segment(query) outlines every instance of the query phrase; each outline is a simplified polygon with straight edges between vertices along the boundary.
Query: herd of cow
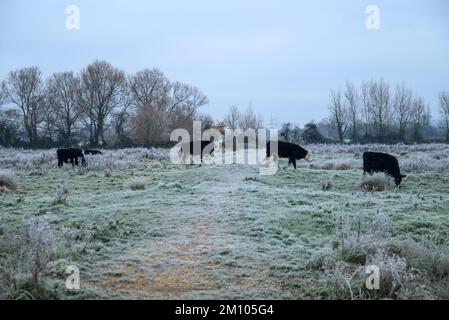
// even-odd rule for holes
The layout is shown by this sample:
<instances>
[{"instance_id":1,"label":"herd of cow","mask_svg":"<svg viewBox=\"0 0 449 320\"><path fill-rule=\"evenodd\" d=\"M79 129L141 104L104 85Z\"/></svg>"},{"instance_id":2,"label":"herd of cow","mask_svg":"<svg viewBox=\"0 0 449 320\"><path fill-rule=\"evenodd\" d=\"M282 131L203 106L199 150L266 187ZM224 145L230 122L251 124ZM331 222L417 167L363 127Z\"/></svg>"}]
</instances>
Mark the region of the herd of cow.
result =
<instances>
[{"instance_id":1,"label":"herd of cow","mask_svg":"<svg viewBox=\"0 0 449 320\"><path fill-rule=\"evenodd\" d=\"M398 161L394 156L385 153L375 152L365 152L363 155L363 167L364 173L372 174L378 172L382 172L393 177L397 187L399 187L402 181L406 176L401 174ZM267 159L275 154L280 158L284 158L288 159L288 163L287 168L291 163L296 170L296 161L303 159L311 163L312 159L312 153L296 144L278 141L277 144L277 152L273 146L270 140L266 146L266 153ZM57 149L58 167L62 167L64 163L70 163L72 166L79 165L79 159L81 159L81 165L85 167L87 163L84 156L88 154L95 155L102 154L101 151L85 149L84 154L82 149L73 148ZM198 151L194 147L194 142L186 143L182 144L180 150L183 157L196 154L198 152L202 159L205 149L208 154L212 155L215 149L213 143L209 141L200 141Z\"/></svg>"},{"instance_id":2,"label":"herd of cow","mask_svg":"<svg viewBox=\"0 0 449 320\"><path fill-rule=\"evenodd\" d=\"M65 148L63 149L58 149L57 152L58 163L58 167L62 167L64 163L69 163L73 165L71 166L78 166L79 164L79 159L81 159L81 165L84 167L88 166L84 156L89 154L93 155L102 154L102 152L97 150L93 150L85 149L83 154L83 149L73 148Z\"/></svg>"}]
</instances>

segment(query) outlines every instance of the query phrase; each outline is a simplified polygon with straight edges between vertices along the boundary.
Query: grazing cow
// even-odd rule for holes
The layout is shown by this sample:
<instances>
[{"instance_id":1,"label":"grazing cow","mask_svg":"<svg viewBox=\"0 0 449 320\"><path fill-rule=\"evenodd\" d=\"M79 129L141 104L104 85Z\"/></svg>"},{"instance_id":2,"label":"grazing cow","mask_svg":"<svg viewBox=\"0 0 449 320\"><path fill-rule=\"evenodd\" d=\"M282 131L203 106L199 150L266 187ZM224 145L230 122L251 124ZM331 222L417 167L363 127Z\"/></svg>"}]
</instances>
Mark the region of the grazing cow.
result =
<instances>
[{"instance_id":1,"label":"grazing cow","mask_svg":"<svg viewBox=\"0 0 449 320\"><path fill-rule=\"evenodd\" d=\"M288 167L292 163L296 170L296 160L304 159L309 162L313 161L312 160L312 155L311 151L306 150L300 146L296 144L278 141L278 149L277 154L279 158L288 158L289 160L288 165L284 169ZM267 157L271 157L275 152L271 149L271 144L277 142L272 141L268 141L266 149L266 153Z\"/></svg>"},{"instance_id":2,"label":"grazing cow","mask_svg":"<svg viewBox=\"0 0 449 320\"><path fill-rule=\"evenodd\" d=\"M363 155L364 175L365 173L372 174L376 172L383 172L393 177L396 185L398 187L400 186L402 179L406 177L406 175L401 175L398 160L393 156L385 153L373 152L365 152Z\"/></svg>"},{"instance_id":3,"label":"grazing cow","mask_svg":"<svg viewBox=\"0 0 449 320\"><path fill-rule=\"evenodd\" d=\"M214 152L215 148L218 149L219 147L219 142L207 141L202 140L200 150L194 150L194 143L199 143L200 141L196 141L194 142L192 141L184 143L181 146L181 150L180 150L182 157L184 163L186 161L185 160L189 155L193 156L193 155L197 156L200 155L201 159L201 163L203 159L203 154L207 154L212 155ZM198 151L200 151L200 154L198 154Z\"/></svg>"},{"instance_id":4,"label":"grazing cow","mask_svg":"<svg viewBox=\"0 0 449 320\"><path fill-rule=\"evenodd\" d=\"M87 165L84 155L81 149L71 148L67 148L69 149L58 149L57 151L58 163L58 167L62 167L64 162L69 164L69 160L72 165L72 166L79 165L78 158L81 158L81 163L83 167L86 167Z\"/></svg>"},{"instance_id":5,"label":"grazing cow","mask_svg":"<svg viewBox=\"0 0 449 320\"><path fill-rule=\"evenodd\" d=\"M84 155L102 155L102 152L98 150L85 149L84 151Z\"/></svg>"}]
</instances>

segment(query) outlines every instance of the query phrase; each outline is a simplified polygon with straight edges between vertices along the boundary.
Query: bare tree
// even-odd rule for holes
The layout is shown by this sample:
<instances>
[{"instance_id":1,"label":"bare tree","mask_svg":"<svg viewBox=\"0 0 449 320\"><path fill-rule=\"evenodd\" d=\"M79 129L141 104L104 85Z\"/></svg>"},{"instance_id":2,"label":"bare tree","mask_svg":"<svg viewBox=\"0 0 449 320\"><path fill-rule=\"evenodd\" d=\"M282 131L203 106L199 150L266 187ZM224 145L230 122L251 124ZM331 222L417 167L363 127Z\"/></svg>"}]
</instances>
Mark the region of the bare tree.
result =
<instances>
[{"instance_id":1,"label":"bare tree","mask_svg":"<svg viewBox=\"0 0 449 320\"><path fill-rule=\"evenodd\" d=\"M279 131L279 135L282 139L282 141L289 142L291 142L292 138L292 132L293 134L292 125L293 127L292 123L288 122L283 124L281 130Z\"/></svg>"},{"instance_id":2,"label":"bare tree","mask_svg":"<svg viewBox=\"0 0 449 320\"><path fill-rule=\"evenodd\" d=\"M179 82L175 82L172 87L172 93L170 101L168 113L166 119L166 126L171 130L179 128L189 129L197 113L199 108L209 103L208 98L197 88L193 86Z\"/></svg>"},{"instance_id":3,"label":"bare tree","mask_svg":"<svg viewBox=\"0 0 449 320\"><path fill-rule=\"evenodd\" d=\"M413 95L410 89L406 88L404 84L402 84L397 86L393 103L394 116L398 126L398 137L402 142L405 138L406 129L410 121L411 114L413 101Z\"/></svg>"},{"instance_id":4,"label":"bare tree","mask_svg":"<svg viewBox=\"0 0 449 320\"><path fill-rule=\"evenodd\" d=\"M242 116L239 122L239 126L242 131L247 131L245 130L252 129L257 130L262 127L263 127L263 120L262 116L258 115L255 114L251 104L250 104L243 115Z\"/></svg>"},{"instance_id":5,"label":"bare tree","mask_svg":"<svg viewBox=\"0 0 449 320\"><path fill-rule=\"evenodd\" d=\"M440 114L442 115L446 128L446 140L449 144L449 92L447 91L443 91L439 94L440 106Z\"/></svg>"},{"instance_id":6,"label":"bare tree","mask_svg":"<svg viewBox=\"0 0 449 320\"><path fill-rule=\"evenodd\" d=\"M200 114L198 115L197 115L195 120L200 121L201 123L201 130L204 131L211 129L215 127L215 123L213 119L210 115L206 114Z\"/></svg>"},{"instance_id":7,"label":"bare tree","mask_svg":"<svg viewBox=\"0 0 449 320\"><path fill-rule=\"evenodd\" d=\"M57 129L58 125L58 121L57 117L50 104L49 104L47 98L44 103L43 107L41 111L42 117L42 121L39 127L40 129L40 134L42 138L45 142L52 142L55 138L54 134L58 131Z\"/></svg>"},{"instance_id":8,"label":"bare tree","mask_svg":"<svg viewBox=\"0 0 449 320\"><path fill-rule=\"evenodd\" d=\"M84 115L87 120L90 131L90 145L97 146L100 141L105 143L104 132L108 124L108 118L116 108L121 106L126 103L126 96L123 91L126 91L126 80L124 72L113 67L110 63L103 61L95 61L84 69L81 74L81 90L80 101Z\"/></svg>"},{"instance_id":9,"label":"bare tree","mask_svg":"<svg viewBox=\"0 0 449 320\"><path fill-rule=\"evenodd\" d=\"M370 132L372 120L372 116L371 111L372 110L370 96L370 84L366 82L363 82L361 89L361 111L365 129L364 138L366 139L370 136Z\"/></svg>"},{"instance_id":10,"label":"bare tree","mask_svg":"<svg viewBox=\"0 0 449 320\"><path fill-rule=\"evenodd\" d=\"M23 120L23 124L31 146L35 146L38 141L38 127L43 119L43 115L42 111L44 106L43 102L45 93L45 89L43 84L41 71L36 67L29 67L10 72L6 80L2 82L2 90L5 97L5 101L15 104L21 111Z\"/></svg>"},{"instance_id":11,"label":"bare tree","mask_svg":"<svg viewBox=\"0 0 449 320\"><path fill-rule=\"evenodd\" d=\"M147 145L158 143L163 140L166 133L164 126L166 122L165 118L171 101L171 94L172 86L169 80L162 72L157 69L147 69L139 72L129 78L130 98L131 105L134 110L134 114L132 122L137 142Z\"/></svg>"},{"instance_id":12,"label":"bare tree","mask_svg":"<svg viewBox=\"0 0 449 320\"><path fill-rule=\"evenodd\" d=\"M346 84L346 89L344 93L345 103L345 107L347 114L348 120L352 130L351 136L354 143L357 139L358 125L359 103L359 98L357 90L355 86L352 83L348 82Z\"/></svg>"},{"instance_id":13,"label":"bare tree","mask_svg":"<svg viewBox=\"0 0 449 320\"><path fill-rule=\"evenodd\" d=\"M131 104L135 112L132 121L136 136L137 141L146 145L152 145L168 142L170 131L176 128L183 128L188 129L192 127L192 122L199 108L209 102L207 98L198 88L178 82L172 84L164 74L157 69L141 71L130 77L129 81L130 85L130 96Z\"/></svg>"},{"instance_id":14,"label":"bare tree","mask_svg":"<svg viewBox=\"0 0 449 320\"><path fill-rule=\"evenodd\" d=\"M0 82L0 107L5 103L6 99L6 96L2 85Z\"/></svg>"},{"instance_id":15,"label":"bare tree","mask_svg":"<svg viewBox=\"0 0 449 320\"><path fill-rule=\"evenodd\" d=\"M374 123L376 130L376 136L379 141L384 141L387 132L387 128L390 123L392 114L391 109L391 102L390 87L388 83L382 79L377 82L371 81L369 90L370 94L370 106Z\"/></svg>"},{"instance_id":16,"label":"bare tree","mask_svg":"<svg viewBox=\"0 0 449 320\"><path fill-rule=\"evenodd\" d=\"M421 131L429 125L430 121L430 113L428 109L426 111L425 103L421 97L416 97L418 98L413 99L411 114L412 137L413 141L417 141L421 140Z\"/></svg>"},{"instance_id":17,"label":"bare tree","mask_svg":"<svg viewBox=\"0 0 449 320\"><path fill-rule=\"evenodd\" d=\"M130 124L131 115L129 111L129 103L121 107L116 109L112 115L112 119L111 122L113 130L113 135L111 143L116 146L124 146L131 143L131 139L130 135L132 131ZM127 100L128 102L131 100Z\"/></svg>"},{"instance_id":18,"label":"bare tree","mask_svg":"<svg viewBox=\"0 0 449 320\"><path fill-rule=\"evenodd\" d=\"M54 73L47 81L47 105L48 103L50 113L47 118L47 122L53 121L58 132L65 144L69 145L72 143L75 126L80 117L81 111L82 111L79 105L81 80L71 72Z\"/></svg>"},{"instance_id":19,"label":"bare tree","mask_svg":"<svg viewBox=\"0 0 449 320\"><path fill-rule=\"evenodd\" d=\"M232 130L236 130L238 128L241 117L240 111L236 105L232 105L229 109L227 114L226 114L224 119L223 121L226 126L227 127Z\"/></svg>"},{"instance_id":20,"label":"bare tree","mask_svg":"<svg viewBox=\"0 0 449 320\"><path fill-rule=\"evenodd\" d=\"M347 114L343 106L340 90L336 92L332 90L330 96L330 100L331 100L330 104L329 109L331 113L331 119L334 123L337 131L340 144L343 144L344 140L344 136L348 126L347 123Z\"/></svg>"}]
</instances>

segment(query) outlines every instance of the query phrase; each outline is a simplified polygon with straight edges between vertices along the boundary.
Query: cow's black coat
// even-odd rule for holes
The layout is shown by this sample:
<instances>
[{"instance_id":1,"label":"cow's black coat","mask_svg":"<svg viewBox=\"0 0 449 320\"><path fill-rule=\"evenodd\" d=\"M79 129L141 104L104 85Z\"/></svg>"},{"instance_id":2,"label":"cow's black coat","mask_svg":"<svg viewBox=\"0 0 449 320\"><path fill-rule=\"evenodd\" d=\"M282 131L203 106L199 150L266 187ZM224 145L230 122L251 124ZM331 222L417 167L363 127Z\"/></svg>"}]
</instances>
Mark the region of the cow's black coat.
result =
<instances>
[{"instance_id":1,"label":"cow's black coat","mask_svg":"<svg viewBox=\"0 0 449 320\"><path fill-rule=\"evenodd\" d=\"M98 150L85 149L84 152L85 155L102 155L102 152Z\"/></svg>"},{"instance_id":2,"label":"cow's black coat","mask_svg":"<svg viewBox=\"0 0 449 320\"><path fill-rule=\"evenodd\" d=\"M296 144L286 142L278 141L278 150L277 155L281 158L288 158L289 160L288 166L292 163L296 170L296 160L300 160L307 157L306 161L311 161L309 157L310 153L307 150ZM271 157L275 153L272 147L271 147L274 141L268 141L266 148L266 156Z\"/></svg>"},{"instance_id":3,"label":"cow's black coat","mask_svg":"<svg viewBox=\"0 0 449 320\"><path fill-rule=\"evenodd\" d=\"M363 157L364 173L372 174L376 172L383 172L393 177L395 181L396 186L400 186L402 179L406 177L406 175L401 175L398 160L393 156L385 153L373 152L364 152Z\"/></svg>"},{"instance_id":4,"label":"cow's black coat","mask_svg":"<svg viewBox=\"0 0 449 320\"><path fill-rule=\"evenodd\" d=\"M58 149L57 151L58 163L58 167L62 167L64 162L69 164L69 160L72 165L72 166L79 165L78 158L81 158L81 163L83 167L87 166L86 159L85 161L84 155L81 149L73 148L69 148L65 149Z\"/></svg>"}]
</instances>

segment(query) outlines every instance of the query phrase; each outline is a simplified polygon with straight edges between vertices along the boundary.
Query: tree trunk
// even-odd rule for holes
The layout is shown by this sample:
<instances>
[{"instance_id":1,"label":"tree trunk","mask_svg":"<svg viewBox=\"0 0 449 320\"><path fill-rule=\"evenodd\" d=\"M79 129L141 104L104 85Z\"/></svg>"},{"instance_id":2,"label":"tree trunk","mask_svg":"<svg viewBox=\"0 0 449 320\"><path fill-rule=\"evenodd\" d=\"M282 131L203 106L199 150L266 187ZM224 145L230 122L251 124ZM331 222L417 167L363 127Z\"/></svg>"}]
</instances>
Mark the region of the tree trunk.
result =
<instances>
[{"instance_id":1,"label":"tree trunk","mask_svg":"<svg viewBox=\"0 0 449 320\"><path fill-rule=\"evenodd\" d=\"M447 118L446 121L446 128L447 132L446 137L446 142L449 143L449 118Z\"/></svg>"},{"instance_id":2,"label":"tree trunk","mask_svg":"<svg viewBox=\"0 0 449 320\"><path fill-rule=\"evenodd\" d=\"M103 119L99 119L94 135L93 142L93 146L98 147L99 143L100 137L102 137L104 128L104 121Z\"/></svg>"}]
</instances>

